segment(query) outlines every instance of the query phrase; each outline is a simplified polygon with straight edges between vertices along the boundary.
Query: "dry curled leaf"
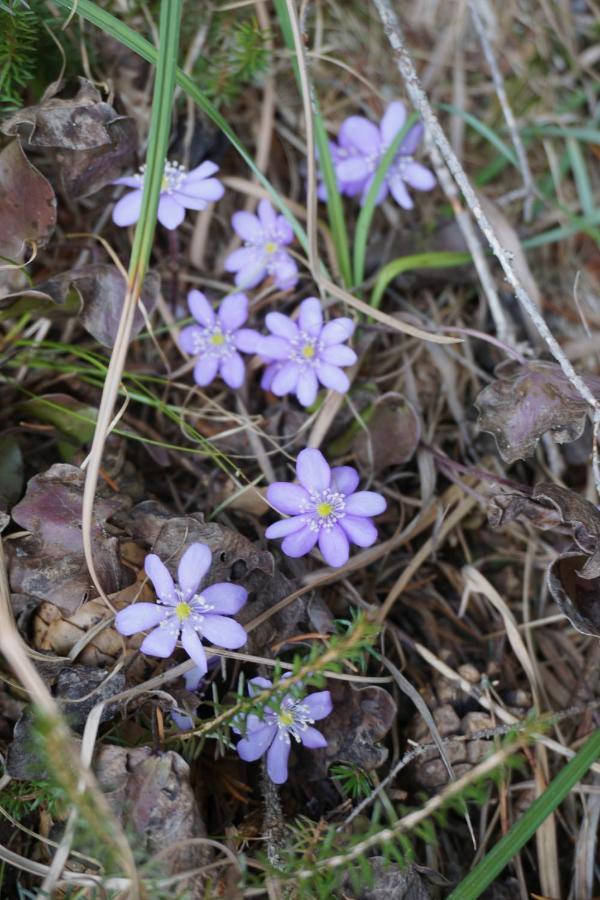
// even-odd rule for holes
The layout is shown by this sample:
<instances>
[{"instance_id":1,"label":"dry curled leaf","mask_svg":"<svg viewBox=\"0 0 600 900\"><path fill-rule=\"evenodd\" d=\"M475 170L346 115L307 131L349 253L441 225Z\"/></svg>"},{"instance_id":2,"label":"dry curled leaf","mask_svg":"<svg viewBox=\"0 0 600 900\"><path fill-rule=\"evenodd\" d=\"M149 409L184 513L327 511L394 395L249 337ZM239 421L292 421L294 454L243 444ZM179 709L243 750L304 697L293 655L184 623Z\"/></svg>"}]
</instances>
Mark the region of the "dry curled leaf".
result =
<instances>
[{"instance_id":1,"label":"dry curled leaf","mask_svg":"<svg viewBox=\"0 0 600 900\"><path fill-rule=\"evenodd\" d=\"M555 529L561 522L560 515L556 509L551 509L534 500L521 494L499 494L492 497L488 502L488 519L491 526L495 528L504 526L520 518L530 521L533 525L541 530Z\"/></svg>"},{"instance_id":2,"label":"dry curled leaf","mask_svg":"<svg viewBox=\"0 0 600 900\"><path fill-rule=\"evenodd\" d=\"M84 556L81 525L84 473L78 468L63 464L55 464L47 471L30 479L25 496L12 510L13 520L32 533L9 543L10 558L9 575L12 590L49 601L68 613L77 609L90 594L97 595L91 582ZM96 570L105 590L113 592L121 588L125 575L120 563L118 540L107 527L107 520L128 502L125 496L100 496L95 501L91 537Z\"/></svg>"},{"instance_id":3,"label":"dry curled leaf","mask_svg":"<svg viewBox=\"0 0 600 900\"><path fill-rule=\"evenodd\" d=\"M35 313L49 317L78 315L83 326L94 338L105 346L112 347L117 331L126 292L126 280L115 266L107 264L92 264L60 274L32 288L5 296L0 302L0 318L13 318L25 312ZM158 274L150 270L145 277L140 298L149 316L154 309L160 288L160 280ZM146 322L138 307L135 314L132 334L137 334Z\"/></svg>"},{"instance_id":4,"label":"dry curled leaf","mask_svg":"<svg viewBox=\"0 0 600 900\"><path fill-rule=\"evenodd\" d=\"M354 443L354 447L359 463L377 474L389 466L403 464L409 461L415 452L421 435L421 427L419 418L412 404L399 394L382 398L376 404L372 415L368 422L367 430L361 429Z\"/></svg>"},{"instance_id":5,"label":"dry curled leaf","mask_svg":"<svg viewBox=\"0 0 600 900\"><path fill-rule=\"evenodd\" d=\"M136 129L132 119L118 114L109 103L103 101L102 96L95 86L84 77L50 85L39 104L21 109L4 121L2 129L6 135L18 136L31 148L51 148L55 151L51 160L58 168L63 186L68 193L77 197L88 196L111 182L132 165L136 146Z\"/></svg>"},{"instance_id":6,"label":"dry curled leaf","mask_svg":"<svg viewBox=\"0 0 600 900\"><path fill-rule=\"evenodd\" d=\"M137 850L146 862L161 850L161 873L173 874L193 870L211 862L212 851L196 839L206 837L206 829L199 812L190 782L189 766L180 755L172 751L155 755L147 746L131 749L108 744L100 748L95 758L94 769L100 785L112 809L134 841ZM178 890L187 887L190 897L204 897L201 876L196 875L186 884L178 881Z\"/></svg>"},{"instance_id":7,"label":"dry curled leaf","mask_svg":"<svg viewBox=\"0 0 600 900\"><path fill-rule=\"evenodd\" d=\"M586 557L578 553L567 553L559 556L550 564L548 571L548 589L562 612L576 629L584 634L600 637L600 577L582 577L582 571L585 567Z\"/></svg>"},{"instance_id":8,"label":"dry curled leaf","mask_svg":"<svg viewBox=\"0 0 600 900\"><path fill-rule=\"evenodd\" d=\"M509 463L532 456L539 440L548 431L558 443L574 441L583 434L588 406L557 364L543 361L532 361L523 366L511 360L496 369L497 380L482 390L475 401L479 414L479 425L482 430L493 434L503 460ZM600 379L586 376L585 381L594 394L600 396Z\"/></svg>"},{"instance_id":9,"label":"dry curled leaf","mask_svg":"<svg viewBox=\"0 0 600 900\"><path fill-rule=\"evenodd\" d=\"M311 753L311 773L314 769L314 778L326 777L328 765L334 761L350 763L368 771L379 768L388 757L388 749L379 743L385 736L393 724L397 710L392 696L384 689L378 686L356 688L344 681L330 681L328 685L333 703L333 712L319 723L319 729L329 742L327 747Z\"/></svg>"},{"instance_id":10,"label":"dry curled leaf","mask_svg":"<svg viewBox=\"0 0 600 900\"><path fill-rule=\"evenodd\" d=\"M588 557L579 574L585 579L600 577L600 513L593 504L580 495L567 488L551 483L538 483L534 489L533 496L535 500L544 501L552 505L558 512L563 523L568 526L579 549Z\"/></svg>"},{"instance_id":11,"label":"dry curled leaf","mask_svg":"<svg viewBox=\"0 0 600 900\"><path fill-rule=\"evenodd\" d=\"M15 140L8 144L0 153L0 256L19 262L23 257L26 245L30 244L40 247L47 243L56 225L56 199L53 188L47 180L28 160L22 150L19 141Z\"/></svg>"}]
</instances>

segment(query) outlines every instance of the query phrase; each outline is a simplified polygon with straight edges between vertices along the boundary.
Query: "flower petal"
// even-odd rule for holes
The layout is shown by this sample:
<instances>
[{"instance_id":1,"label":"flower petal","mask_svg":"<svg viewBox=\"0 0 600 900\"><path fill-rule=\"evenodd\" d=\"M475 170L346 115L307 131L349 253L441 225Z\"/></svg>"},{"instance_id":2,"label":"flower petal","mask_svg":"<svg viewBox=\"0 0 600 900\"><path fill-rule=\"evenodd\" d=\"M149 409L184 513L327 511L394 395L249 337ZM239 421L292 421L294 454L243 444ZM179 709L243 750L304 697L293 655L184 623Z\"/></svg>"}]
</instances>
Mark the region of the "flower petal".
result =
<instances>
[{"instance_id":1,"label":"flower petal","mask_svg":"<svg viewBox=\"0 0 600 900\"><path fill-rule=\"evenodd\" d=\"M178 339L178 345L183 352L193 356L197 354L200 345L200 341L203 331L199 326L192 325L183 328L180 332Z\"/></svg>"},{"instance_id":2,"label":"flower petal","mask_svg":"<svg viewBox=\"0 0 600 900\"><path fill-rule=\"evenodd\" d=\"M314 337L319 336L323 324L322 309L320 301L314 297L308 297L300 304L298 321L301 330Z\"/></svg>"},{"instance_id":3,"label":"flower petal","mask_svg":"<svg viewBox=\"0 0 600 900\"><path fill-rule=\"evenodd\" d=\"M169 230L174 230L180 226L185 217L185 209L172 197L166 194L162 194L159 201L157 216L158 220L163 226Z\"/></svg>"},{"instance_id":4,"label":"flower petal","mask_svg":"<svg viewBox=\"0 0 600 900\"><path fill-rule=\"evenodd\" d=\"M329 487L331 479L331 469L320 450L312 448L306 448L300 452L297 459L296 470L298 479L302 485L309 491L321 491Z\"/></svg>"},{"instance_id":5,"label":"flower petal","mask_svg":"<svg viewBox=\"0 0 600 900\"><path fill-rule=\"evenodd\" d=\"M299 558L309 553L317 542L318 534L318 530L311 530L308 526L304 526L303 528L287 536L282 543L281 548L284 554L292 558Z\"/></svg>"},{"instance_id":6,"label":"flower petal","mask_svg":"<svg viewBox=\"0 0 600 900\"><path fill-rule=\"evenodd\" d=\"M277 222L277 215L271 203L266 199L262 199L258 205L258 217L264 229L269 231L275 229Z\"/></svg>"},{"instance_id":7,"label":"flower petal","mask_svg":"<svg viewBox=\"0 0 600 900\"><path fill-rule=\"evenodd\" d=\"M176 198L182 197L186 200L185 205L192 209L203 208L191 205L193 203L204 203L204 207L208 202L215 202L223 197L225 190L221 182L215 178L197 179L190 181L189 178L184 181L179 191L173 192Z\"/></svg>"},{"instance_id":8,"label":"flower petal","mask_svg":"<svg viewBox=\"0 0 600 900\"><path fill-rule=\"evenodd\" d=\"M271 387L271 391L277 396L282 396L295 390L300 370L300 366L292 361L281 365L273 380Z\"/></svg>"},{"instance_id":9,"label":"flower petal","mask_svg":"<svg viewBox=\"0 0 600 900\"><path fill-rule=\"evenodd\" d=\"M200 584L210 567L212 559L212 553L208 546L201 543L197 542L190 545L184 553L179 563L178 570L178 582L183 594L183 599L187 601L196 593Z\"/></svg>"},{"instance_id":10,"label":"flower petal","mask_svg":"<svg viewBox=\"0 0 600 900\"><path fill-rule=\"evenodd\" d=\"M266 276L267 270L264 258L264 254L262 254L254 248L247 248L252 249L253 257L253 261L239 268L235 277L235 282L237 286L245 290L250 289L258 285Z\"/></svg>"},{"instance_id":11,"label":"flower petal","mask_svg":"<svg viewBox=\"0 0 600 900\"><path fill-rule=\"evenodd\" d=\"M200 627L200 631L206 639L217 646L229 649L237 649L245 644L247 640L247 634L244 628L237 622L233 619L217 614L210 613L205 615L202 623Z\"/></svg>"},{"instance_id":12,"label":"flower petal","mask_svg":"<svg viewBox=\"0 0 600 900\"><path fill-rule=\"evenodd\" d=\"M123 185L132 188L137 189L141 189L142 184L143 180L140 175L135 175L131 176L124 176L116 179L110 183L114 185Z\"/></svg>"},{"instance_id":13,"label":"flower petal","mask_svg":"<svg viewBox=\"0 0 600 900\"><path fill-rule=\"evenodd\" d=\"M261 381L261 388L266 391L271 391L273 381L281 366L281 363L276 362L267 366L264 371Z\"/></svg>"},{"instance_id":14,"label":"flower petal","mask_svg":"<svg viewBox=\"0 0 600 900\"><path fill-rule=\"evenodd\" d=\"M230 355L222 359L219 370L221 377L231 389L237 389L241 387L245 378L245 366L242 358L236 351Z\"/></svg>"},{"instance_id":15,"label":"flower petal","mask_svg":"<svg viewBox=\"0 0 600 900\"><path fill-rule=\"evenodd\" d=\"M316 399L319 387L317 377L313 368L303 366L299 375L296 390L296 395L299 403L305 407L309 407L313 405Z\"/></svg>"},{"instance_id":16,"label":"flower petal","mask_svg":"<svg viewBox=\"0 0 600 900\"><path fill-rule=\"evenodd\" d=\"M208 178L213 175L219 170L219 166L212 161L206 160L198 166L190 171L185 178L184 183L191 182Z\"/></svg>"},{"instance_id":17,"label":"flower petal","mask_svg":"<svg viewBox=\"0 0 600 900\"><path fill-rule=\"evenodd\" d=\"M233 332L240 328L246 322L248 315L248 297L243 293L234 293L224 298L219 308L218 318L224 329L224 330Z\"/></svg>"},{"instance_id":18,"label":"flower petal","mask_svg":"<svg viewBox=\"0 0 600 900\"><path fill-rule=\"evenodd\" d=\"M418 122L410 128L400 147L400 153L407 155L413 155L416 151L423 137L424 129L422 122Z\"/></svg>"},{"instance_id":19,"label":"flower petal","mask_svg":"<svg viewBox=\"0 0 600 900\"><path fill-rule=\"evenodd\" d=\"M316 371L319 381L327 388L338 391L340 394L349 391L350 383L347 375L339 368L326 362L321 362L317 367Z\"/></svg>"},{"instance_id":20,"label":"flower petal","mask_svg":"<svg viewBox=\"0 0 600 900\"><path fill-rule=\"evenodd\" d=\"M344 565L348 561L349 555L349 544L347 536L340 526L337 524L328 529L321 529L319 536L319 548L326 563L333 567L339 567Z\"/></svg>"},{"instance_id":21,"label":"flower petal","mask_svg":"<svg viewBox=\"0 0 600 900\"><path fill-rule=\"evenodd\" d=\"M290 341L298 338L298 329L295 323L290 317L278 312L269 312L265 319L265 323L268 329L275 335Z\"/></svg>"},{"instance_id":22,"label":"flower petal","mask_svg":"<svg viewBox=\"0 0 600 900\"><path fill-rule=\"evenodd\" d=\"M186 672L184 675L185 689L192 692L198 689L203 678L206 673L202 671L199 667L194 667Z\"/></svg>"},{"instance_id":23,"label":"flower petal","mask_svg":"<svg viewBox=\"0 0 600 900\"><path fill-rule=\"evenodd\" d=\"M185 194L181 191L174 191L169 196L181 207L185 209L189 209L197 211L203 211L208 205L207 200L202 197L196 197L191 195Z\"/></svg>"},{"instance_id":24,"label":"flower petal","mask_svg":"<svg viewBox=\"0 0 600 900\"><path fill-rule=\"evenodd\" d=\"M258 352L258 346L263 337L260 333L252 329L242 328L237 331L234 336L234 342L237 349L245 353L249 353L253 354Z\"/></svg>"},{"instance_id":25,"label":"flower petal","mask_svg":"<svg viewBox=\"0 0 600 900\"><path fill-rule=\"evenodd\" d=\"M153 628L163 619L167 612L163 606L153 603L140 602L131 605L117 613L114 623L116 630L121 634L127 636Z\"/></svg>"},{"instance_id":26,"label":"flower petal","mask_svg":"<svg viewBox=\"0 0 600 900\"><path fill-rule=\"evenodd\" d=\"M140 216L142 201L142 190L138 189L128 193L120 198L113 209L112 216L113 222L117 225L123 227L131 225L137 222Z\"/></svg>"},{"instance_id":27,"label":"flower petal","mask_svg":"<svg viewBox=\"0 0 600 900\"><path fill-rule=\"evenodd\" d=\"M274 280L275 286L281 290L287 291L295 286L299 277L297 265L293 258L283 251L280 251L271 267L270 272Z\"/></svg>"},{"instance_id":28,"label":"flower petal","mask_svg":"<svg viewBox=\"0 0 600 900\"><path fill-rule=\"evenodd\" d=\"M204 356L198 360L194 368L194 379L197 384L202 387L206 386L212 382L216 376L219 364L219 358L216 356Z\"/></svg>"},{"instance_id":29,"label":"flower petal","mask_svg":"<svg viewBox=\"0 0 600 900\"><path fill-rule=\"evenodd\" d=\"M190 715L185 713L181 713L177 710L173 709L171 712L171 717L178 729L182 731L189 731L193 729L194 722Z\"/></svg>"},{"instance_id":30,"label":"flower petal","mask_svg":"<svg viewBox=\"0 0 600 900\"><path fill-rule=\"evenodd\" d=\"M340 519L340 525L345 532L351 542L358 546L363 548L372 546L377 541L377 530L370 518L360 516L346 515Z\"/></svg>"},{"instance_id":31,"label":"flower petal","mask_svg":"<svg viewBox=\"0 0 600 900\"><path fill-rule=\"evenodd\" d=\"M380 133L378 127L364 117L358 116L351 116L342 123L338 136L338 141L341 147L345 149L355 149L366 156L379 153L381 142Z\"/></svg>"},{"instance_id":32,"label":"flower petal","mask_svg":"<svg viewBox=\"0 0 600 900\"><path fill-rule=\"evenodd\" d=\"M252 246L250 247L242 247L232 252L226 259L224 263L224 267L227 272L235 272L246 267L254 265L258 260L262 260L263 255L261 249L256 247Z\"/></svg>"},{"instance_id":33,"label":"flower petal","mask_svg":"<svg viewBox=\"0 0 600 900\"><path fill-rule=\"evenodd\" d=\"M429 169L417 162L412 162L405 169L403 175L404 180L415 189L423 191L431 191L436 185L436 180L434 175Z\"/></svg>"},{"instance_id":34,"label":"flower petal","mask_svg":"<svg viewBox=\"0 0 600 900\"><path fill-rule=\"evenodd\" d=\"M277 733L277 725L263 725L262 727L251 732L237 744L236 750L241 759L248 762L252 762L258 759L264 754L271 744Z\"/></svg>"},{"instance_id":35,"label":"flower petal","mask_svg":"<svg viewBox=\"0 0 600 900\"><path fill-rule=\"evenodd\" d=\"M264 232L261 223L255 215L245 211L240 211L233 214L231 221L234 230L242 240L257 244L262 243L264 239Z\"/></svg>"},{"instance_id":36,"label":"flower petal","mask_svg":"<svg viewBox=\"0 0 600 900\"><path fill-rule=\"evenodd\" d=\"M315 749L327 747L328 743L326 739L322 733L313 727L308 726L300 732L300 738L303 745L310 749Z\"/></svg>"},{"instance_id":37,"label":"flower petal","mask_svg":"<svg viewBox=\"0 0 600 900\"><path fill-rule=\"evenodd\" d=\"M405 105L399 101L395 101L389 104L383 117L380 124L380 132L383 143L387 146L390 145L398 133L403 127L406 121L407 113Z\"/></svg>"},{"instance_id":38,"label":"flower petal","mask_svg":"<svg viewBox=\"0 0 600 900\"><path fill-rule=\"evenodd\" d=\"M338 179L343 185L357 183L361 183L372 174L373 168L365 158L361 156L353 156L339 162L335 167L335 172Z\"/></svg>"},{"instance_id":39,"label":"flower petal","mask_svg":"<svg viewBox=\"0 0 600 900\"><path fill-rule=\"evenodd\" d=\"M303 705L307 706L310 712L310 717L314 720L320 720L326 717L331 713L333 706L330 691L326 690L307 695L302 702Z\"/></svg>"},{"instance_id":40,"label":"flower petal","mask_svg":"<svg viewBox=\"0 0 600 900\"><path fill-rule=\"evenodd\" d=\"M354 493L359 483L359 474L355 468L348 466L341 466L331 468L331 485L332 489L348 495Z\"/></svg>"},{"instance_id":41,"label":"flower petal","mask_svg":"<svg viewBox=\"0 0 600 900\"><path fill-rule=\"evenodd\" d=\"M150 554L146 556L144 565L145 571L152 582L157 595L163 602L172 605L177 602L177 597L172 577L164 564L156 554Z\"/></svg>"},{"instance_id":42,"label":"flower petal","mask_svg":"<svg viewBox=\"0 0 600 900\"><path fill-rule=\"evenodd\" d=\"M289 738L285 739L278 733L270 747L267 754L267 771L270 778L275 784L283 784L287 780L288 774L288 761L290 750L290 742Z\"/></svg>"},{"instance_id":43,"label":"flower petal","mask_svg":"<svg viewBox=\"0 0 600 900\"><path fill-rule=\"evenodd\" d=\"M406 186L402 176L396 175L389 180L389 187L392 195L400 207L407 210L412 209L414 205Z\"/></svg>"},{"instance_id":44,"label":"flower petal","mask_svg":"<svg viewBox=\"0 0 600 900\"><path fill-rule=\"evenodd\" d=\"M167 658L171 656L177 643L178 633L177 629L165 628L161 626L156 628L145 638L140 647L141 652L146 654L163 658Z\"/></svg>"},{"instance_id":45,"label":"flower petal","mask_svg":"<svg viewBox=\"0 0 600 900\"><path fill-rule=\"evenodd\" d=\"M233 615L237 614L247 601L248 593L243 586L225 582L213 584L202 590L202 596L212 605L212 611L221 615Z\"/></svg>"},{"instance_id":46,"label":"flower petal","mask_svg":"<svg viewBox=\"0 0 600 900\"><path fill-rule=\"evenodd\" d=\"M351 318L341 317L332 320L325 324L320 336L321 343L326 347L342 343L352 336L355 329L355 323Z\"/></svg>"},{"instance_id":47,"label":"flower petal","mask_svg":"<svg viewBox=\"0 0 600 900\"><path fill-rule=\"evenodd\" d=\"M210 327L215 324L215 313L210 303L204 294L198 290L193 289L188 294L187 300L190 311L192 315L201 326Z\"/></svg>"},{"instance_id":48,"label":"flower petal","mask_svg":"<svg viewBox=\"0 0 600 900\"><path fill-rule=\"evenodd\" d=\"M183 647L195 664L196 668L204 675L207 671L207 664L206 655L200 639L196 632L192 627L184 625L182 629L181 641Z\"/></svg>"},{"instance_id":49,"label":"flower petal","mask_svg":"<svg viewBox=\"0 0 600 900\"><path fill-rule=\"evenodd\" d=\"M280 244L286 245L292 242L294 238L294 233L292 227L282 214L277 216L275 234L276 232L277 239Z\"/></svg>"},{"instance_id":50,"label":"flower petal","mask_svg":"<svg viewBox=\"0 0 600 900\"><path fill-rule=\"evenodd\" d=\"M295 515L299 514L305 510L308 503L308 494L306 490L299 485L287 482L276 482L267 487L266 498L280 513Z\"/></svg>"},{"instance_id":51,"label":"flower petal","mask_svg":"<svg viewBox=\"0 0 600 900\"><path fill-rule=\"evenodd\" d=\"M258 346L258 351L262 357L274 360L288 360L292 349L288 340L283 337L273 335L263 336Z\"/></svg>"},{"instance_id":52,"label":"flower petal","mask_svg":"<svg viewBox=\"0 0 600 900\"><path fill-rule=\"evenodd\" d=\"M321 354L321 359L327 363L336 366L349 366L354 364L357 360L357 354L349 347L342 344L338 344L324 348Z\"/></svg>"},{"instance_id":53,"label":"flower petal","mask_svg":"<svg viewBox=\"0 0 600 900\"><path fill-rule=\"evenodd\" d=\"M292 516L294 517L279 520L268 527L265 532L266 539L276 539L285 537L301 529L305 524L304 516Z\"/></svg>"},{"instance_id":54,"label":"flower petal","mask_svg":"<svg viewBox=\"0 0 600 900\"><path fill-rule=\"evenodd\" d=\"M361 516L375 516L384 512L387 506L387 502L381 494L371 491L358 491L347 498L345 507L347 514Z\"/></svg>"},{"instance_id":55,"label":"flower petal","mask_svg":"<svg viewBox=\"0 0 600 900\"><path fill-rule=\"evenodd\" d=\"M273 685L271 680L261 676L256 676L248 681L248 692L250 696L254 696L266 689L270 689ZM257 718L253 716L250 716L247 722L248 726L251 718Z\"/></svg>"}]
</instances>

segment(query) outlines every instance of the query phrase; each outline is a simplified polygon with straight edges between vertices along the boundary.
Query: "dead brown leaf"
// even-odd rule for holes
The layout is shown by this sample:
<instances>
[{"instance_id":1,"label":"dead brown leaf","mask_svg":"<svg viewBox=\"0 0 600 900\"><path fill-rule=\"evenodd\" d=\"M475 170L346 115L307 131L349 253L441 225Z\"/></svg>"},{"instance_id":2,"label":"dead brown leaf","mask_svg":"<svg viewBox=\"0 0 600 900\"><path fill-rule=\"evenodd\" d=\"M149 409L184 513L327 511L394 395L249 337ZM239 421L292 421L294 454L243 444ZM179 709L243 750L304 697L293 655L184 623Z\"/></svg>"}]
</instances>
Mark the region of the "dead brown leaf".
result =
<instances>
[{"instance_id":1,"label":"dead brown leaf","mask_svg":"<svg viewBox=\"0 0 600 900\"><path fill-rule=\"evenodd\" d=\"M15 140L8 144L0 153L0 207L2 211L0 218L0 255L14 261L20 261L23 257L27 243L40 247L47 243L56 225L56 199L53 188L47 180L28 160L22 150L19 141Z\"/></svg>"},{"instance_id":2,"label":"dead brown leaf","mask_svg":"<svg viewBox=\"0 0 600 900\"><path fill-rule=\"evenodd\" d=\"M372 417L368 420L367 432L362 428L354 442L354 448L360 464L376 474L393 465L402 465L410 460L415 452L421 435L420 419L411 403L398 394L391 397L385 397L377 402Z\"/></svg>"}]
</instances>

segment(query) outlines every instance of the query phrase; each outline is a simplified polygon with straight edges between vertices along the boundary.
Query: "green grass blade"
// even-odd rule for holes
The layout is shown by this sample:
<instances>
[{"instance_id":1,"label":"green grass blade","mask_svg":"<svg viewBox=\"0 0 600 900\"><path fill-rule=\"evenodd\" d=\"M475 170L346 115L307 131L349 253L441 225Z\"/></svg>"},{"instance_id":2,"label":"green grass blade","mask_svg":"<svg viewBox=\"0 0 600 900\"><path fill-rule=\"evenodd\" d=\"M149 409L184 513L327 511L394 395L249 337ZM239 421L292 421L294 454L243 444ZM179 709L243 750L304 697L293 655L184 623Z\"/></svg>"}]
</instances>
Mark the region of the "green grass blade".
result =
<instances>
[{"instance_id":1,"label":"green grass blade","mask_svg":"<svg viewBox=\"0 0 600 900\"><path fill-rule=\"evenodd\" d=\"M471 261L471 254L464 252L432 252L416 254L398 258L388 263L379 273L370 298L370 305L378 310L383 295L390 282L399 275L408 271L416 269L434 269L458 266Z\"/></svg>"},{"instance_id":2,"label":"green grass blade","mask_svg":"<svg viewBox=\"0 0 600 900\"><path fill-rule=\"evenodd\" d=\"M312 99L314 131L320 166L327 192L327 210L338 267L345 287L351 287L351 267L348 236L343 206L332 162L328 138L321 114L317 98L313 93ZM288 11L284 0L273 0L286 46L292 55L292 64L296 78L299 84L299 75L295 52L295 45Z\"/></svg>"},{"instance_id":3,"label":"green grass blade","mask_svg":"<svg viewBox=\"0 0 600 900\"><path fill-rule=\"evenodd\" d=\"M563 801L571 790L581 779L592 765L600 756L600 729L596 729L576 755L569 761L541 795L533 803L521 818L455 889L449 896L447 900L476 900L527 842L546 819Z\"/></svg>"},{"instance_id":4,"label":"green grass blade","mask_svg":"<svg viewBox=\"0 0 600 900\"><path fill-rule=\"evenodd\" d=\"M518 162L515 155L508 145L490 128L470 113L458 107L448 104L440 104L440 108L449 113L459 116L479 134L483 137L498 150L501 155L516 168L518 168Z\"/></svg>"},{"instance_id":5,"label":"green grass blade","mask_svg":"<svg viewBox=\"0 0 600 900\"><path fill-rule=\"evenodd\" d=\"M575 181L583 213L587 217L593 213L595 208L593 196L593 191L591 186L587 169L579 141L572 137L568 137L566 143L566 147L569 158L571 170Z\"/></svg>"},{"instance_id":6,"label":"green grass blade","mask_svg":"<svg viewBox=\"0 0 600 900\"><path fill-rule=\"evenodd\" d=\"M307 233L266 177L260 170L238 137L225 119L212 103L205 97L191 78L178 68L176 72L176 81L226 136L269 195L274 204L290 223L303 249L308 252ZM56 0L56 5L70 12L75 8L78 14L154 65L157 65L158 55L156 48L138 33L90 0Z\"/></svg>"},{"instance_id":7,"label":"green grass blade","mask_svg":"<svg viewBox=\"0 0 600 900\"><path fill-rule=\"evenodd\" d=\"M376 171L374 179L357 220L354 242L353 263L353 276L355 288L363 282L366 251L366 246L371 223L375 208L377 194L405 136L418 119L417 115L412 113L387 149Z\"/></svg>"}]
</instances>

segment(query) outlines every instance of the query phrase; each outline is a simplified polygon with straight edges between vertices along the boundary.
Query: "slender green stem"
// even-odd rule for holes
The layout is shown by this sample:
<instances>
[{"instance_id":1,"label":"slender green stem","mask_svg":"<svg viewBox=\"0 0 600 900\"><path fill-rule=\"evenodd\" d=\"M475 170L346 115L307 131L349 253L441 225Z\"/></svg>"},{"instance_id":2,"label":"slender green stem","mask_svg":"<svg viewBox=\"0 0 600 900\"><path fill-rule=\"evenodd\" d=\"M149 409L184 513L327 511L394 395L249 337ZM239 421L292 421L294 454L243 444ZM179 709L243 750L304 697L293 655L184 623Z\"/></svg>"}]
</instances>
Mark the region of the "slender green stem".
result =
<instances>
[{"instance_id":1,"label":"slender green stem","mask_svg":"<svg viewBox=\"0 0 600 900\"><path fill-rule=\"evenodd\" d=\"M356 288L363 282L367 240L376 204L377 194L405 136L419 118L413 113L407 119L403 127L398 133L386 151L378 167L372 184L369 190L357 221L354 241L353 268L354 284Z\"/></svg>"},{"instance_id":2,"label":"slender green stem","mask_svg":"<svg viewBox=\"0 0 600 900\"><path fill-rule=\"evenodd\" d=\"M447 900L476 900L527 842L550 814L559 806L571 790L581 779L592 765L600 756L600 728L590 737L576 755L570 760L546 789L541 796L537 798L521 818L456 888L449 896Z\"/></svg>"},{"instance_id":3,"label":"slender green stem","mask_svg":"<svg viewBox=\"0 0 600 900\"><path fill-rule=\"evenodd\" d=\"M275 205L290 223L303 249L308 253L308 242L306 233L287 205L266 177L260 170L231 127L214 105L205 97L191 78L178 68L176 72L176 81L185 92L206 114L226 136L267 192ZM90 0L55 0L57 6L69 11L75 8L78 14L154 65L158 63L158 52L154 46L138 33Z\"/></svg>"}]
</instances>

